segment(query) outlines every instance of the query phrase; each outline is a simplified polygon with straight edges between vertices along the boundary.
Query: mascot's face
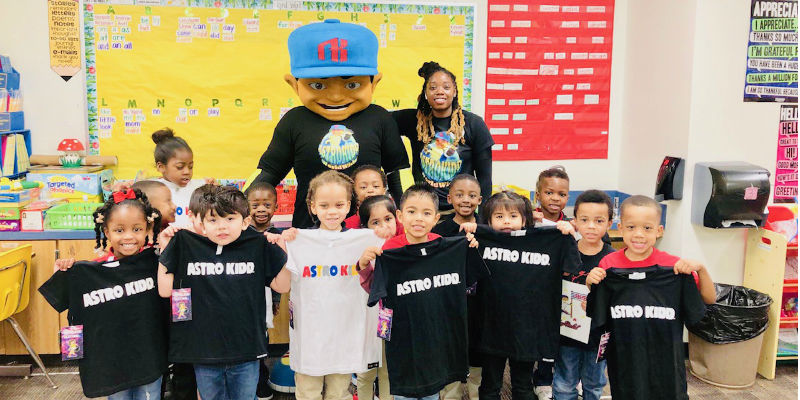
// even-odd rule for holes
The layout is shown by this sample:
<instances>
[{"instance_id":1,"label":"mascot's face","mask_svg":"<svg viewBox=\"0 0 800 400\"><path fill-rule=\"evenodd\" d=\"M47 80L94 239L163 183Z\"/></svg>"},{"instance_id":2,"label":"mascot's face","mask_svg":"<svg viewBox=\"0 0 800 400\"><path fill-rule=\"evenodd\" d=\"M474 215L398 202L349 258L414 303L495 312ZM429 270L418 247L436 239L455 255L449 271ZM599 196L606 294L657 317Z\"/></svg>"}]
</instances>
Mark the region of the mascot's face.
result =
<instances>
[{"instance_id":1,"label":"mascot's face","mask_svg":"<svg viewBox=\"0 0 800 400\"><path fill-rule=\"evenodd\" d=\"M290 75L285 76L286 81L294 90L305 107L331 121L341 121L368 107L372 100L374 90L381 78L381 74L377 74L371 81L370 76L335 77L325 78L304 78L296 79Z\"/></svg>"}]
</instances>

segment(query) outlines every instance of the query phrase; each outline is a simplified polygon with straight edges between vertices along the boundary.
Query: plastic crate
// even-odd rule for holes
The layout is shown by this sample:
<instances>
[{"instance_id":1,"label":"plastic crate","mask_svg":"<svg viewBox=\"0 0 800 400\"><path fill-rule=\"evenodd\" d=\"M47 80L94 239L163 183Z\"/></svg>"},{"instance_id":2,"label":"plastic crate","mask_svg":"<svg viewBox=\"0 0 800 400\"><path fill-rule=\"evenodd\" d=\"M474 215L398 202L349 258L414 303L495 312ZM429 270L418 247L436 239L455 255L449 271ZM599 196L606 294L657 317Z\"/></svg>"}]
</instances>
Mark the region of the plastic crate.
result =
<instances>
[{"instance_id":1,"label":"plastic crate","mask_svg":"<svg viewBox=\"0 0 800 400\"><path fill-rule=\"evenodd\" d=\"M103 203L69 203L56 206L46 211L46 229L94 230L95 224L92 215L97 208L103 205Z\"/></svg>"}]
</instances>

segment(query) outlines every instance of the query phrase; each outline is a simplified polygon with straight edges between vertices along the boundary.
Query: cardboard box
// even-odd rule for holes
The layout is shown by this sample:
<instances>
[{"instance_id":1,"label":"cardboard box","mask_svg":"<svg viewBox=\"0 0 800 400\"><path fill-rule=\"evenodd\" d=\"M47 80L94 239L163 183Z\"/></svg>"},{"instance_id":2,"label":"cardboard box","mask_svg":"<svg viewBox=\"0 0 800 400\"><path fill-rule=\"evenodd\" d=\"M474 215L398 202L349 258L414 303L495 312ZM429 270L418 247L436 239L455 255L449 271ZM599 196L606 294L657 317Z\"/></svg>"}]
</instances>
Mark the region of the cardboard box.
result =
<instances>
[{"instance_id":1,"label":"cardboard box","mask_svg":"<svg viewBox=\"0 0 800 400\"><path fill-rule=\"evenodd\" d=\"M18 220L0 220L0 232L19 231L20 227L20 221Z\"/></svg>"},{"instance_id":2,"label":"cardboard box","mask_svg":"<svg viewBox=\"0 0 800 400\"><path fill-rule=\"evenodd\" d=\"M63 198L56 201L37 201L22 209L20 213L20 231L43 231L45 226L44 221L46 215L46 211L53 205L57 203L64 203Z\"/></svg>"},{"instance_id":3,"label":"cardboard box","mask_svg":"<svg viewBox=\"0 0 800 400\"><path fill-rule=\"evenodd\" d=\"M110 185L113 179L113 173L111 169L107 169L95 172L71 172L66 169L61 170L51 170L39 172L29 172L25 180L43 182L45 191L50 198L65 198L71 201L102 202L103 190L103 185Z\"/></svg>"}]
</instances>

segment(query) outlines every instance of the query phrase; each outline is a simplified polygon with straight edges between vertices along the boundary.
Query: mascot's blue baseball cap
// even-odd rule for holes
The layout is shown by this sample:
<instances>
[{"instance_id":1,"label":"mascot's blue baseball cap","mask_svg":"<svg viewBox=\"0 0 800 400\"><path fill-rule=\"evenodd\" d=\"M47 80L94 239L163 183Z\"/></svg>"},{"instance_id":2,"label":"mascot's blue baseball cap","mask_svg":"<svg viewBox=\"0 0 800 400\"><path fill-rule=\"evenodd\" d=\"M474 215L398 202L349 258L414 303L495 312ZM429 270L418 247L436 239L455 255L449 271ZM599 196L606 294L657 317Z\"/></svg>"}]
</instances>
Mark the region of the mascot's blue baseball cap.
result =
<instances>
[{"instance_id":1,"label":"mascot's blue baseball cap","mask_svg":"<svg viewBox=\"0 0 800 400\"><path fill-rule=\"evenodd\" d=\"M374 33L363 26L349 23L342 23L336 19L329 19L321 23L314 23L302 26L293 31L289 36L288 43L290 58L291 74L296 78L323 78L341 76L355 76L378 75L377 64L378 40Z\"/></svg>"}]
</instances>

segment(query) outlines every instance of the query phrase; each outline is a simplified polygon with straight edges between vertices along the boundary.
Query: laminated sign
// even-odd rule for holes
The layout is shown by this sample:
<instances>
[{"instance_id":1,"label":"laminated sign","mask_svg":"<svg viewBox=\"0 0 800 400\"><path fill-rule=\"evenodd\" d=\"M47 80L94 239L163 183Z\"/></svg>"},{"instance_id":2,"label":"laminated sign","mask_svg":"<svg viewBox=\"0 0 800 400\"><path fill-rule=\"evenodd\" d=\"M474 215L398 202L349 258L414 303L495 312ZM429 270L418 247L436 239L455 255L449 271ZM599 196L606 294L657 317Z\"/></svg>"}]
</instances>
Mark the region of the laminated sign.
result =
<instances>
[{"instance_id":1,"label":"laminated sign","mask_svg":"<svg viewBox=\"0 0 800 400\"><path fill-rule=\"evenodd\" d=\"M50 65L52 70L67 81L81 69L81 58L83 54L81 50L80 33L81 28L80 19L80 9L78 0L49 0L48 4L50 52Z\"/></svg>"}]
</instances>

